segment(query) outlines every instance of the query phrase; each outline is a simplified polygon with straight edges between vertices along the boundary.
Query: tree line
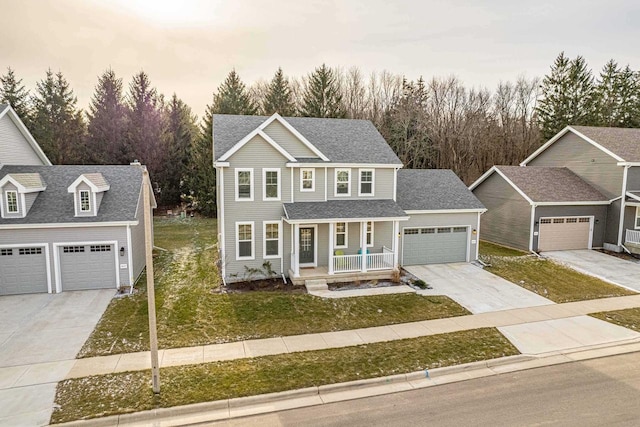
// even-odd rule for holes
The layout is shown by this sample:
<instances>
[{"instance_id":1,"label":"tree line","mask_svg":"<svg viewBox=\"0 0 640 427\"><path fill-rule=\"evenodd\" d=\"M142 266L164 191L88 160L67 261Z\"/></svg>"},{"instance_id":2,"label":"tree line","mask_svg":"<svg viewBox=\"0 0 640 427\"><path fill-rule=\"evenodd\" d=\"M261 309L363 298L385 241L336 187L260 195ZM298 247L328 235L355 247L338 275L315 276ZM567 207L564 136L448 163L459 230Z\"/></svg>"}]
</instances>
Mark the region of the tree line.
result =
<instances>
[{"instance_id":1,"label":"tree line","mask_svg":"<svg viewBox=\"0 0 640 427\"><path fill-rule=\"evenodd\" d=\"M286 76L280 67L270 80L261 80L248 87L233 69L217 89L201 120L192 111L175 93L168 99L159 94L144 71L135 74L127 88L113 70L108 69L99 77L87 111L78 108L76 96L61 72L47 71L43 80L37 83L34 93L30 93L10 68L0 79L0 102L10 102L54 164L127 164L136 158L149 168L160 204L171 206L187 200L205 215L215 215L215 174L212 165L212 114L272 115L364 119L371 120L408 168L447 168L453 170L468 184L494 164L515 164L568 124L627 127L640 127L640 74L628 66L622 67L611 59L596 78L581 55L571 59L561 52L543 79L519 77L514 82L502 82L493 90L468 87L455 76L413 80L387 71L375 72L366 76L357 68L332 68L324 64L304 76Z\"/></svg>"}]
</instances>

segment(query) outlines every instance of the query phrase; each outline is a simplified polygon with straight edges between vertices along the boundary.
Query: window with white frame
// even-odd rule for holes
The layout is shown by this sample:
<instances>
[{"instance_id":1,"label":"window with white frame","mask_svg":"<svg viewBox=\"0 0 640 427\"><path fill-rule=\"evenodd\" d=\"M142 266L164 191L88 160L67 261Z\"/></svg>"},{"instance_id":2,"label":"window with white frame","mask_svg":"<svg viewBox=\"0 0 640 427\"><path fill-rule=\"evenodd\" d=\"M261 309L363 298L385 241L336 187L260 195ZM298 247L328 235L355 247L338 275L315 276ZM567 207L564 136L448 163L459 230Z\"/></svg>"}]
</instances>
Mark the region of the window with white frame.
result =
<instances>
[{"instance_id":1,"label":"window with white frame","mask_svg":"<svg viewBox=\"0 0 640 427\"><path fill-rule=\"evenodd\" d=\"M640 207L636 207L635 227L636 229L640 229Z\"/></svg>"},{"instance_id":2,"label":"window with white frame","mask_svg":"<svg viewBox=\"0 0 640 427\"><path fill-rule=\"evenodd\" d=\"M18 203L17 192L15 191L7 191L6 194L6 198L7 212L10 213L18 213Z\"/></svg>"},{"instance_id":3,"label":"window with white frame","mask_svg":"<svg viewBox=\"0 0 640 427\"><path fill-rule=\"evenodd\" d=\"M336 183L335 192L335 196L350 196L350 183L351 169L335 169L335 185Z\"/></svg>"},{"instance_id":4,"label":"window with white frame","mask_svg":"<svg viewBox=\"0 0 640 427\"><path fill-rule=\"evenodd\" d=\"M236 223L237 233L237 243L236 260L250 260L254 259L254 243L253 222L240 222Z\"/></svg>"},{"instance_id":5,"label":"window with white frame","mask_svg":"<svg viewBox=\"0 0 640 427\"><path fill-rule=\"evenodd\" d=\"M253 169L246 169L239 168L235 169L236 189L236 201L253 201Z\"/></svg>"},{"instance_id":6,"label":"window with white frame","mask_svg":"<svg viewBox=\"0 0 640 427\"><path fill-rule=\"evenodd\" d=\"M280 242L281 235L280 226L280 222L264 222L264 258L280 258L280 249L281 245Z\"/></svg>"},{"instance_id":7,"label":"window with white frame","mask_svg":"<svg viewBox=\"0 0 640 427\"><path fill-rule=\"evenodd\" d=\"M305 192L311 192L315 191L315 169L301 169L300 174L301 183L300 184L300 191Z\"/></svg>"},{"instance_id":8,"label":"window with white frame","mask_svg":"<svg viewBox=\"0 0 640 427\"><path fill-rule=\"evenodd\" d=\"M359 196L374 196L374 169L359 169Z\"/></svg>"},{"instance_id":9,"label":"window with white frame","mask_svg":"<svg viewBox=\"0 0 640 427\"><path fill-rule=\"evenodd\" d=\"M87 190L82 190L79 192L80 202L80 211L83 212L88 212L91 210L90 199L90 192Z\"/></svg>"},{"instance_id":10,"label":"window with white frame","mask_svg":"<svg viewBox=\"0 0 640 427\"><path fill-rule=\"evenodd\" d=\"M280 169L276 168L270 169L266 167L263 171L263 177L264 187L263 200L280 200Z\"/></svg>"},{"instance_id":11,"label":"window with white frame","mask_svg":"<svg viewBox=\"0 0 640 427\"><path fill-rule=\"evenodd\" d=\"M335 248L346 248L348 245L348 238L347 223L343 222L339 222L335 224Z\"/></svg>"},{"instance_id":12,"label":"window with white frame","mask_svg":"<svg viewBox=\"0 0 640 427\"><path fill-rule=\"evenodd\" d=\"M372 221L368 221L366 227L366 246L371 248L374 244L374 226Z\"/></svg>"}]
</instances>

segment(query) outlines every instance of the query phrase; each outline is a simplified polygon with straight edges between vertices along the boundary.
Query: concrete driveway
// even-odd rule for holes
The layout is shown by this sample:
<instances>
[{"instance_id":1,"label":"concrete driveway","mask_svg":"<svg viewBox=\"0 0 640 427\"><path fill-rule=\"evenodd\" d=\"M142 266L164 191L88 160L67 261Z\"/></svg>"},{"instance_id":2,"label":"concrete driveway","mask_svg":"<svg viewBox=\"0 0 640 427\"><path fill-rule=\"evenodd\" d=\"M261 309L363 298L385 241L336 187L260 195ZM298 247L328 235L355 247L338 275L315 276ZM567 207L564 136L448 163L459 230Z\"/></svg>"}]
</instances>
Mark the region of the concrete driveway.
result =
<instances>
[{"instance_id":1,"label":"concrete driveway","mask_svg":"<svg viewBox=\"0 0 640 427\"><path fill-rule=\"evenodd\" d=\"M564 264L571 268L586 274L597 277L608 282L633 290L640 292L640 263L636 263L605 254L594 250L568 250L566 251L558 251L544 252L543 256Z\"/></svg>"},{"instance_id":2,"label":"concrete driveway","mask_svg":"<svg viewBox=\"0 0 640 427\"><path fill-rule=\"evenodd\" d=\"M553 304L551 301L469 263L455 263L453 264L446 264L411 266L405 267L405 269L431 286L434 289L417 292L422 295L446 295L475 314L479 313Z\"/></svg>"},{"instance_id":3,"label":"concrete driveway","mask_svg":"<svg viewBox=\"0 0 640 427\"><path fill-rule=\"evenodd\" d=\"M51 414L57 382L64 378L73 365L73 360L101 317L116 291L110 289L106 290L66 292L59 294L42 294L7 296L0 297L0 383L0 425L22 426L47 425Z\"/></svg>"}]
</instances>

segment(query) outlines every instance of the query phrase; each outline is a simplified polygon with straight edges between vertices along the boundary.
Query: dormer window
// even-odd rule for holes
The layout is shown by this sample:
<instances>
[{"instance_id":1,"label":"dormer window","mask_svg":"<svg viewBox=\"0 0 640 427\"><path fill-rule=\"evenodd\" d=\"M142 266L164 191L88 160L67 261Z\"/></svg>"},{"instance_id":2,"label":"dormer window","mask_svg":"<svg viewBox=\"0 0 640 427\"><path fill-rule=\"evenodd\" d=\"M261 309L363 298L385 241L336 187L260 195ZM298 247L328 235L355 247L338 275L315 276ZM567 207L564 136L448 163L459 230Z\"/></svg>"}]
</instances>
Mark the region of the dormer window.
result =
<instances>
[{"instance_id":1,"label":"dormer window","mask_svg":"<svg viewBox=\"0 0 640 427\"><path fill-rule=\"evenodd\" d=\"M74 207L75 211L75 216L97 216L104 193L110 189L110 186L101 173L85 173L77 178L68 188L68 192L73 194Z\"/></svg>"},{"instance_id":2,"label":"dormer window","mask_svg":"<svg viewBox=\"0 0 640 427\"><path fill-rule=\"evenodd\" d=\"M6 194L7 212L10 213L17 213L19 212L18 207L18 202L17 191L7 191Z\"/></svg>"},{"instance_id":3,"label":"dormer window","mask_svg":"<svg viewBox=\"0 0 640 427\"><path fill-rule=\"evenodd\" d=\"M80 193L80 211L83 212L89 212L91 211L90 198L90 192L86 190L82 190L78 193Z\"/></svg>"}]
</instances>

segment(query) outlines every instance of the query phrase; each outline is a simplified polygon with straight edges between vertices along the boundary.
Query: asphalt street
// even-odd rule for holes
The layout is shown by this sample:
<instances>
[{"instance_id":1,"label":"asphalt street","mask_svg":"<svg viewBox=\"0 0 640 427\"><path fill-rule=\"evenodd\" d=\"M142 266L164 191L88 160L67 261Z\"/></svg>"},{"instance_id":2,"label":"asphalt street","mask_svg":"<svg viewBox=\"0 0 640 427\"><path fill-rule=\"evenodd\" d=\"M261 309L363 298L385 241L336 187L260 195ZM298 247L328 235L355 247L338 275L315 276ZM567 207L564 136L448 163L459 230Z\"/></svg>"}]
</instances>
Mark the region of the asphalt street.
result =
<instances>
[{"instance_id":1,"label":"asphalt street","mask_svg":"<svg viewBox=\"0 0 640 427\"><path fill-rule=\"evenodd\" d=\"M520 426L545 425L580 426L636 426L640 424L640 353L628 354L530 370L394 394L330 404L220 422L216 426L345 426Z\"/></svg>"}]
</instances>

